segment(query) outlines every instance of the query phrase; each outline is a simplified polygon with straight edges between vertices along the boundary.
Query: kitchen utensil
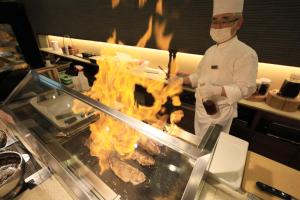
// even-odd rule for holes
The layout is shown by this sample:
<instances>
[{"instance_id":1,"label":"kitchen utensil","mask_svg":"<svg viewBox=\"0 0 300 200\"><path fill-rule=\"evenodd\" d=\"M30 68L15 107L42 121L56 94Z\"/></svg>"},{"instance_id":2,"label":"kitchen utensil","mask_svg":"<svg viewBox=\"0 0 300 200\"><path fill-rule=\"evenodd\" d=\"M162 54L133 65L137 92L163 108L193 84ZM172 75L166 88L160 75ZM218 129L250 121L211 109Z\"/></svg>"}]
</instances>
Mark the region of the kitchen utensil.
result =
<instances>
[{"instance_id":1,"label":"kitchen utensil","mask_svg":"<svg viewBox=\"0 0 300 200\"><path fill-rule=\"evenodd\" d=\"M11 151L0 152L0 199L11 199L20 191L22 187L24 182L23 177L24 179L25 168L24 161L22 157L19 153Z\"/></svg>"},{"instance_id":2,"label":"kitchen utensil","mask_svg":"<svg viewBox=\"0 0 300 200\"><path fill-rule=\"evenodd\" d=\"M300 81L295 81L291 79L285 79L281 87L279 93L278 91L278 95L283 96L281 97L295 98L299 95L300 87Z\"/></svg>"},{"instance_id":3,"label":"kitchen utensil","mask_svg":"<svg viewBox=\"0 0 300 200\"><path fill-rule=\"evenodd\" d=\"M272 82L270 79L266 78L262 78L258 79L256 83L257 87L257 94L260 95L265 95L267 93L270 86Z\"/></svg>"},{"instance_id":4,"label":"kitchen utensil","mask_svg":"<svg viewBox=\"0 0 300 200\"><path fill-rule=\"evenodd\" d=\"M50 42L51 46L54 51L60 51L60 47L59 46L58 41L53 40L51 41Z\"/></svg>"},{"instance_id":5,"label":"kitchen utensil","mask_svg":"<svg viewBox=\"0 0 300 200\"><path fill-rule=\"evenodd\" d=\"M292 200L296 198L294 198L290 195L279 190L266 184L259 181L257 183L256 181L256 186L261 190L268 193L276 196L282 199L288 200Z\"/></svg>"},{"instance_id":6,"label":"kitchen utensil","mask_svg":"<svg viewBox=\"0 0 300 200\"><path fill-rule=\"evenodd\" d=\"M63 38L63 50L66 55L74 55L78 53L79 51L79 49L75 48L75 45L74 47L73 42L70 36L69 35L65 35ZM66 41L68 39L69 39L71 44L72 45L68 45Z\"/></svg>"}]
</instances>

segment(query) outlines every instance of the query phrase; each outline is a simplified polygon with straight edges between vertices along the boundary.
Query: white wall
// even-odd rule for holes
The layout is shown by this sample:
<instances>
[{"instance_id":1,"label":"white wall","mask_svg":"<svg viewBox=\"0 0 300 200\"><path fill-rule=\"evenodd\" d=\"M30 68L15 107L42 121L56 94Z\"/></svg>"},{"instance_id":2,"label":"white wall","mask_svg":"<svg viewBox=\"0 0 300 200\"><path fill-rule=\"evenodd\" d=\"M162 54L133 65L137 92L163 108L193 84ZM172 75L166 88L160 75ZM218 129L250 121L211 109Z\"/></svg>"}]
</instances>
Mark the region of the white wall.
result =
<instances>
[{"instance_id":1,"label":"white wall","mask_svg":"<svg viewBox=\"0 0 300 200\"><path fill-rule=\"evenodd\" d=\"M159 66L166 68L168 63L169 55L168 51L159 50L155 49L143 48L129 46L123 45L109 44L109 43L93 41L77 39L72 39L72 42L75 47L80 49L80 52L89 52L97 55L101 55L101 52L111 49L118 50L116 51L126 53L135 58L150 61L150 66L155 68ZM263 63L259 63L258 74L258 78L264 77L271 78L272 82L271 88L280 88L282 83L285 78L289 77L292 72L300 73L300 67L271 64ZM177 53L177 61L179 68L179 72L182 73L189 74L195 71L198 64L203 56L199 55L183 53ZM41 47L48 47L44 45L49 45L49 41L54 40L58 41L60 46L63 47L63 37L51 36L46 37L40 34L39 38ZM72 43L68 40L64 41L68 44Z\"/></svg>"}]
</instances>

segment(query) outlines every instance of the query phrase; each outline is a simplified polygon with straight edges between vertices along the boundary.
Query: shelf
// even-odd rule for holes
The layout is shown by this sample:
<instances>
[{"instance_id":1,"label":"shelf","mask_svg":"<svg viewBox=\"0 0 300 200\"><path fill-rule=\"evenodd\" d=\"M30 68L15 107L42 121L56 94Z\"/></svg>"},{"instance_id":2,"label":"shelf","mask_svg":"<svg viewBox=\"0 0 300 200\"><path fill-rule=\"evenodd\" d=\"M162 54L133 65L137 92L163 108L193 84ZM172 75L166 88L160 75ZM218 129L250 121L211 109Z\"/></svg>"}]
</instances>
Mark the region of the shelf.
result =
<instances>
[{"instance_id":1,"label":"shelf","mask_svg":"<svg viewBox=\"0 0 300 200\"><path fill-rule=\"evenodd\" d=\"M93 63L86 59L81 58L73 55L68 55L52 50L52 48L40 48L40 51L47 53L53 54L58 56L66 58L77 61L89 64L95 65L97 65Z\"/></svg>"}]
</instances>

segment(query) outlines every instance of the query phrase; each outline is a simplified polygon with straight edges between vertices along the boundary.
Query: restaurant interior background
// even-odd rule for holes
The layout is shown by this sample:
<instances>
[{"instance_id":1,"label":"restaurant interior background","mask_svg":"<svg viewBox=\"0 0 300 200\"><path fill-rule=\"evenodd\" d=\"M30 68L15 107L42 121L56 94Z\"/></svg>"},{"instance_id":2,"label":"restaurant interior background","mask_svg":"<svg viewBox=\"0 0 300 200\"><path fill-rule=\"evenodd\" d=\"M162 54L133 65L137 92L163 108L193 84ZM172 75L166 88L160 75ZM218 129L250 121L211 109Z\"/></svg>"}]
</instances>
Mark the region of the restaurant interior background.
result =
<instances>
[{"instance_id":1,"label":"restaurant interior background","mask_svg":"<svg viewBox=\"0 0 300 200\"><path fill-rule=\"evenodd\" d=\"M39 1L25 0L25 7L32 27L40 43L40 47L50 47L50 40L57 40L62 47L65 34L70 36L74 45L81 50L96 55L101 55L101 51L105 48L115 48L120 52L132 55L137 59L150 61L150 66L156 68L160 66L166 69L169 59L168 49L177 49L177 62L179 66L179 73L186 74L193 73L207 48L214 43L209 36L209 28L212 11L212 1L185 0L163 1L162 11L157 12L157 1L136 1L130 0L112 1L108 0L74 1L69 0L61 1L55 0L51 1L43 0ZM239 39L255 49L259 58L258 78L265 77L273 80L270 89L279 89L285 79L293 73L300 73L300 59L298 55L300 51L300 22L298 18L300 3L292 0L284 1L277 0L259 1L245 1L243 15L245 19L243 26L238 35ZM267 112L260 112L255 108L240 104L239 117L232 125L231 133L250 142L250 149L261 154L285 164L299 169L300 152L299 143L299 125L297 116L299 112L292 114L296 116L291 119L285 115L274 116ZM160 24L163 29L162 37L169 38L170 46L167 48L156 41L155 31ZM186 109L184 118L181 123L189 132L193 132L193 126L190 122L193 118L193 111ZM150 19L153 26L153 34L146 43L144 48L135 47L141 37L149 31ZM98 67L92 64L78 62L85 67L85 74L93 79L94 74L98 71ZM115 34L115 43L121 43L126 45L109 44L105 41ZM188 108L194 107L189 93L186 97ZM289 133L282 136L282 130ZM265 148L266 143L270 148Z\"/></svg>"},{"instance_id":2,"label":"restaurant interior background","mask_svg":"<svg viewBox=\"0 0 300 200\"><path fill-rule=\"evenodd\" d=\"M131 0L121 1L117 7L112 8L112 1L91 1L87 2L59 1L35 1L27 0L25 3L29 18L35 33L41 35L50 35L61 36L68 35L73 38L95 41L100 41L105 42L113 34L114 30L117 32L117 40L127 45L134 46L147 30L150 16L153 16L153 23L166 23L164 34L172 37L169 48L179 50L177 51L196 55L203 55L208 47L213 44L209 36L209 28L212 6L212 1L196 1L186 0L164 1L162 14L155 13L156 1L148 1L144 6L140 8L137 2ZM260 68L259 67L258 77L262 77L266 76L274 81L271 87L279 88L282 83L282 79L288 77L291 72L299 69L284 67L280 65L296 67L300 65L300 58L296 55L299 51L300 45L297 15L299 7L299 3L291 0L285 2L273 0L261 2L257 1L246 1L244 14L245 20L243 27L239 33L239 38L256 50L259 56ZM193 71L201 58L193 56L182 61L178 57L179 67L187 73ZM168 55L159 56L164 53L154 53L150 56L146 53L143 59L153 60L153 65L166 65L168 61ZM147 48L162 49L156 45L154 37L151 37L146 45ZM95 54L99 54L100 50L97 45L91 47L89 44L88 50ZM274 64L276 65L266 65L262 63ZM80 42L74 45L81 45Z\"/></svg>"},{"instance_id":3,"label":"restaurant interior background","mask_svg":"<svg viewBox=\"0 0 300 200\"><path fill-rule=\"evenodd\" d=\"M75 1L68 0L62 1L55 0L51 1L43 0L38 1L24 0L26 14L20 7L20 13L16 15L8 8L2 7L2 12L7 14L5 20L12 24L24 54L32 68L37 68L42 64L40 55L31 34L31 30L38 41L39 47L45 59L52 55L67 60L84 67L84 74L88 77L90 86L92 85L99 68L97 64L77 57L67 56L56 54L49 50L52 40L57 41L59 46L63 47L65 43L75 46L79 51L101 56L102 50L110 48L144 62L149 66L157 71L162 67L165 72L168 66L169 58L169 49L177 50L176 60L179 74L189 74L194 72L206 49L213 43L209 36L209 28L212 6L212 1L183 0L165 1L135 1L131 0ZM300 58L298 54L300 47L300 22L297 18L300 3L292 0L284 1L270 0L268 1L245 1L244 17L245 21L243 26L238 35L241 40L255 49L259 58L258 78L266 77L272 80L270 89L279 89L283 83L291 74L300 72ZM235 119L231 129L231 133L250 142L250 149L275 160L299 169L300 152L299 143L299 112L282 112L278 115L273 115L269 112L261 111L259 105L249 105L241 100L239 108L239 118ZM185 130L194 133L193 125L194 105L193 91L185 89L181 96L183 103L186 107L183 120L179 123ZM160 42L159 38L164 39L166 44ZM268 149L264 148L267 143L270 147ZM29 27L27 23L31 23L32 31ZM139 44L141 38L146 40ZM27 15L29 20L22 16ZM282 132L287 132L283 137ZM143 101L147 101L146 96Z\"/></svg>"},{"instance_id":4,"label":"restaurant interior background","mask_svg":"<svg viewBox=\"0 0 300 200\"><path fill-rule=\"evenodd\" d=\"M128 59L147 68L149 73L165 73L170 65L171 53L175 52L179 76L193 73L196 69L205 52L213 43L209 35L209 31L212 12L212 0L203 1L195 0L93 0L86 1L55 0L24 0L26 12L16 16L12 19L3 22L11 24L27 62L33 68L39 68L38 72L46 74L66 85L69 80L62 78L61 74L53 73L52 68L69 71L70 74L76 65L81 65L85 75L88 79L88 87L93 85L97 72L102 68L93 59L78 57L78 53L86 53L99 58L112 50L117 52L117 56ZM245 0L243 15L245 19L243 26L238 35L239 39L255 49L259 59L258 78L267 78L271 80L269 91L279 90L284 82L293 74L300 74L300 22L298 18L300 7L300 2L289 0L284 1L276 0L261 1L257 0ZM263 96L263 101L243 100L239 102L239 116L233 122L230 134L238 137L249 142L249 150L300 171L300 116L299 105L300 97L299 95L292 100L293 109L285 107L281 110L269 106L264 102L267 96ZM193 126L195 101L193 88L184 87L180 95L181 105L176 107L184 111L184 116L178 125L186 131L191 133L195 132ZM133 97L139 99L138 103L147 105L153 103L153 96L144 88L135 88L137 94ZM67 51L77 51L70 54L60 50L67 46L74 48ZM0 8L8 15L15 14L4 7ZM55 51L54 43L58 45L60 51ZM37 47L32 36L39 42ZM74 137L72 141L82 143ZM102 89L108 93L112 92L102 87ZM46 63L46 68L41 59L42 57ZM28 117L31 112L27 110ZM22 15L27 15L28 20ZM38 119L39 115L33 114ZM32 30L26 29L31 26ZM36 86L34 90L40 87Z\"/></svg>"}]
</instances>

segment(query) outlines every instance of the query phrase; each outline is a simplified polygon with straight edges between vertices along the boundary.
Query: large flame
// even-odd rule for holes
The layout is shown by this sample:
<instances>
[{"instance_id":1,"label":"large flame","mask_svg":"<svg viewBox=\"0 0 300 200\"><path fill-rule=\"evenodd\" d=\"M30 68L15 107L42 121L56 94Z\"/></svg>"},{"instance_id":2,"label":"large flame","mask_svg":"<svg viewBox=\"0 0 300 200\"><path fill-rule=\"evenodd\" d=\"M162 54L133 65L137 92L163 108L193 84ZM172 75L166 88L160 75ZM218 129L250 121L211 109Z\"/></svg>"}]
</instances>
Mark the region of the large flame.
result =
<instances>
[{"instance_id":1,"label":"large flame","mask_svg":"<svg viewBox=\"0 0 300 200\"><path fill-rule=\"evenodd\" d=\"M143 8L147 2L147 0L139 0L139 8Z\"/></svg>"},{"instance_id":2,"label":"large flame","mask_svg":"<svg viewBox=\"0 0 300 200\"><path fill-rule=\"evenodd\" d=\"M120 0L111 0L111 6L113 9L119 6L120 2Z\"/></svg>"},{"instance_id":3,"label":"large flame","mask_svg":"<svg viewBox=\"0 0 300 200\"><path fill-rule=\"evenodd\" d=\"M168 97L172 97L172 101L174 105L178 106L180 101L177 95L183 90L179 82L175 82L171 85L166 84L164 80L159 79L155 80L147 78L147 74L138 70L139 66L138 63L118 60L114 57L104 56L96 63L102 68L96 76L96 79L90 91L89 91L84 94L112 108L118 109L120 112L161 128L166 122L167 116L162 113L162 107L167 101ZM109 168L109 158L113 155L117 153L119 156L129 158L134 151L139 139L139 134L131 128L127 127L124 123L110 117L100 112L100 119L96 122L90 125L91 135L91 140L90 144L91 154L98 157L100 161L101 172ZM152 94L155 100L152 106L148 107L147 106L137 105L134 97L135 85L139 85L147 88L147 92ZM172 116L172 122L177 122L178 119L173 120L174 116L176 119L176 112Z\"/></svg>"},{"instance_id":4,"label":"large flame","mask_svg":"<svg viewBox=\"0 0 300 200\"><path fill-rule=\"evenodd\" d=\"M120 0L111 0L112 6L113 9L119 6Z\"/></svg>"},{"instance_id":5,"label":"large flame","mask_svg":"<svg viewBox=\"0 0 300 200\"><path fill-rule=\"evenodd\" d=\"M146 44L151 37L152 33L152 16L150 16L148 24L148 28L144 35L141 38L138 42L136 46L141 47L145 47L146 45Z\"/></svg>"},{"instance_id":6,"label":"large flame","mask_svg":"<svg viewBox=\"0 0 300 200\"><path fill-rule=\"evenodd\" d=\"M107 39L107 43L116 44L117 42L117 33L116 29L114 29L111 36ZM123 42L119 40L118 43L119 44L123 45L124 43Z\"/></svg>"},{"instance_id":7,"label":"large flame","mask_svg":"<svg viewBox=\"0 0 300 200\"><path fill-rule=\"evenodd\" d=\"M114 29L112 35L107 39L107 43L110 43L115 44L117 39L117 34L116 29Z\"/></svg>"},{"instance_id":8,"label":"large flame","mask_svg":"<svg viewBox=\"0 0 300 200\"><path fill-rule=\"evenodd\" d=\"M171 34L165 35L166 22L159 22L157 19L155 22L155 27L154 25L155 31L155 35L156 43L159 48L163 50L168 50L169 48L170 43L173 37L173 34Z\"/></svg>"},{"instance_id":9,"label":"large flame","mask_svg":"<svg viewBox=\"0 0 300 200\"><path fill-rule=\"evenodd\" d=\"M163 14L163 1L161 0L157 0L156 7L156 13L162 16Z\"/></svg>"},{"instance_id":10,"label":"large flame","mask_svg":"<svg viewBox=\"0 0 300 200\"><path fill-rule=\"evenodd\" d=\"M90 139L91 143L90 144L91 155L99 157L99 164L101 169L101 173L102 173L109 168L109 158L114 154L118 153L122 157L130 156L134 151L137 142L139 138L139 134L124 124L102 113L100 115L100 119L96 122L90 125L91 134Z\"/></svg>"},{"instance_id":11,"label":"large flame","mask_svg":"<svg viewBox=\"0 0 300 200\"><path fill-rule=\"evenodd\" d=\"M164 105L170 97L174 106L180 106L181 104L178 94L183 90L180 81L172 81L172 84L167 84L167 81L162 78L158 78L154 79L149 77L147 73L140 70L140 62L134 62L129 59L122 59L115 57L116 52L112 53L108 51L102 50L101 57L97 62L100 67L99 72L96 74L94 83L91 89L85 95L121 112L137 119L159 128L165 128L168 117ZM89 126L91 133L89 145L91 151L91 155L99 157L99 163L102 173L109 168L109 159L113 156L117 156L124 159L129 159L134 152L140 138L140 134L122 122L99 111L100 119ZM167 50L173 36L172 34L164 35L166 23L158 23L156 20L154 35L159 48ZM149 106L138 105L135 98L135 87L138 85L144 87L152 95L154 99L153 105ZM138 41L137 46L141 47L145 47L152 35L152 29L153 19L151 15L148 24L148 28L142 37ZM183 111L175 111L170 116L171 125L167 127L176 127L175 123L179 122L183 115ZM83 106L76 100L73 108L74 112L87 112L88 108ZM111 37L108 38L107 43L117 43L117 33L115 28ZM170 64L175 68L170 71L170 77L175 76L177 71L175 59ZM139 0L140 7L145 6L146 0ZM113 7L118 5L120 1L112 1ZM158 5L162 4L162 1L158 0ZM158 10L156 12L163 12Z\"/></svg>"}]
</instances>

